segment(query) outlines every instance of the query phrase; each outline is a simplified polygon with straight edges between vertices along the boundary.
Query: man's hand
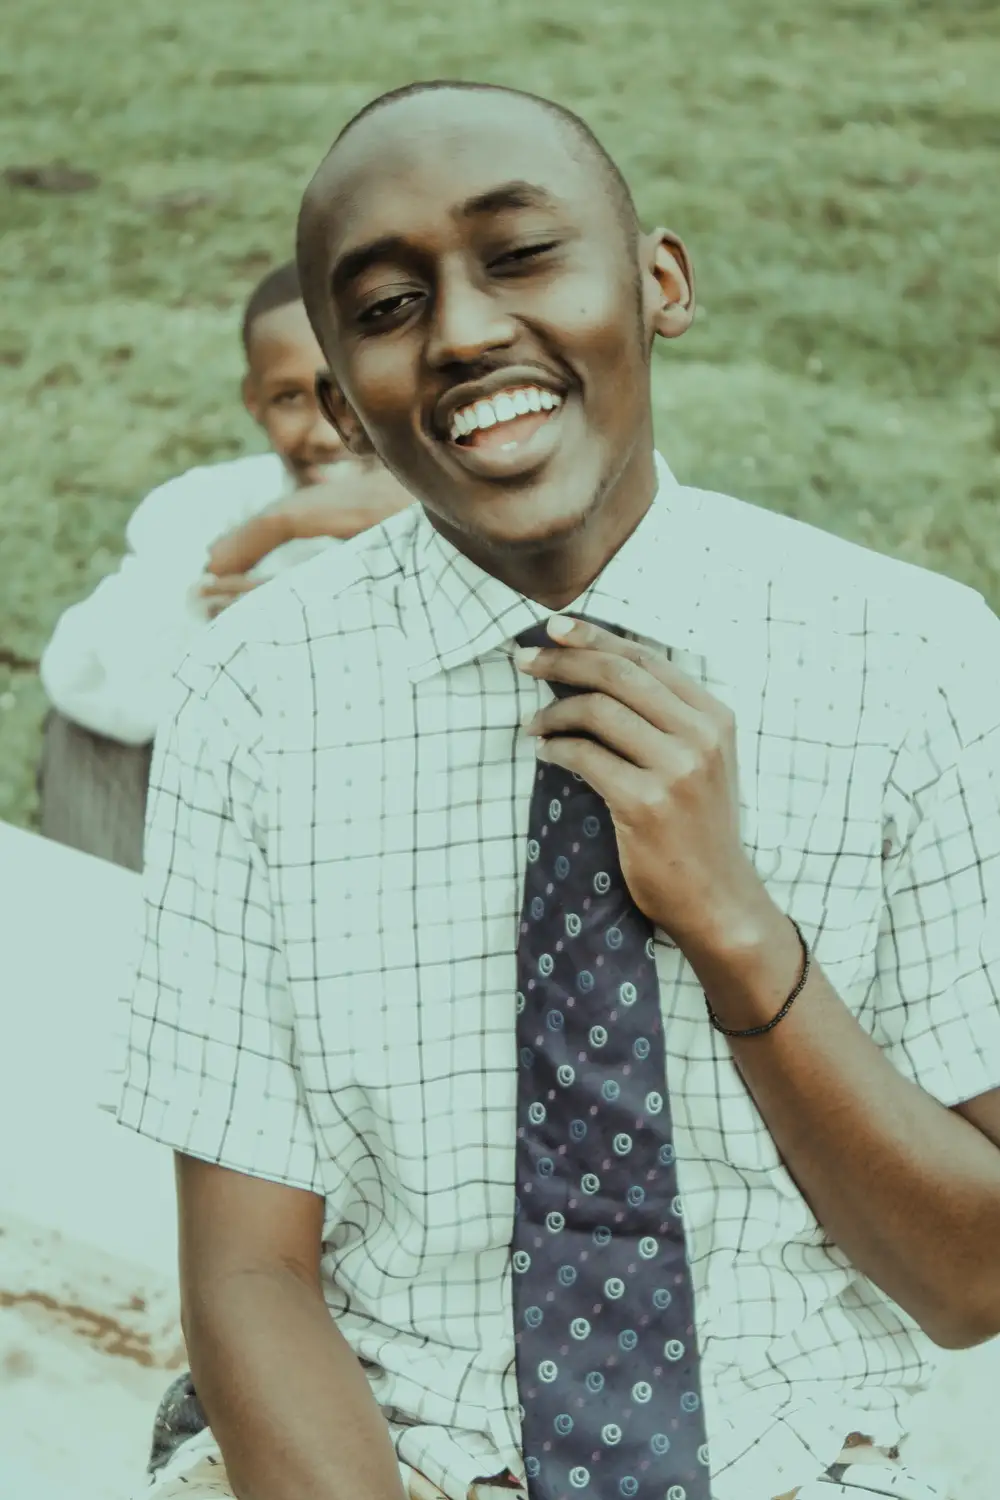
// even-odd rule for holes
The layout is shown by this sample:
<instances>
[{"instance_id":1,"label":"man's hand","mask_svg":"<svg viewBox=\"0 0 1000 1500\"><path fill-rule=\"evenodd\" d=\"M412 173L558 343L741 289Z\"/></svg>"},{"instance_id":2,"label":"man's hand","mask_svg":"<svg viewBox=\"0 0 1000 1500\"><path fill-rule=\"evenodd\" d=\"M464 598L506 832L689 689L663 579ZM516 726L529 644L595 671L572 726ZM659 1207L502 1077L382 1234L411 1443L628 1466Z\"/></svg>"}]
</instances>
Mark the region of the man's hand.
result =
<instances>
[{"instance_id":1,"label":"man's hand","mask_svg":"<svg viewBox=\"0 0 1000 1500\"><path fill-rule=\"evenodd\" d=\"M515 653L519 669L548 681L569 684L578 691L545 707L525 727L525 732L539 737L538 758L577 773L606 801L615 826L623 875L635 902L650 920L668 933L684 951L737 943L741 932L751 933L772 904L744 848L740 835L734 722L728 710L657 651L620 638L594 625L558 615L548 622L548 632L559 645Z\"/></svg>"},{"instance_id":2,"label":"man's hand","mask_svg":"<svg viewBox=\"0 0 1000 1500\"><path fill-rule=\"evenodd\" d=\"M446 1500L446 1496L439 1488L417 1471L402 1463L399 1466L409 1500ZM469 1490L470 1500L527 1500L526 1491L520 1486L516 1487L499 1481L493 1482L485 1480L474 1483Z\"/></svg>"},{"instance_id":3,"label":"man's hand","mask_svg":"<svg viewBox=\"0 0 1000 1500\"><path fill-rule=\"evenodd\" d=\"M379 462L352 459L339 462L323 483L300 490L279 505L255 517L216 541L209 556L209 571L220 578L245 574L276 548L292 540L327 536L346 540L414 503L414 499Z\"/></svg>"},{"instance_id":4,"label":"man's hand","mask_svg":"<svg viewBox=\"0 0 1000 1500\"><path fill-rule=\"evenodd\" d=\"M209 618L215 618L221 611L259 585L263 580L251 578L244 574L227 574L220 577L208 575L199 589L199 597L204 601Z\"/></svg>"},{"instance_id":5,"label":"man's hand","mask_svg":"<svg viewBox=\"0 0 1000 1500\"><path fill-rule=\"evenodd\" d=\"M414 503L414 498L378 460L366 458L343 460L333 468L324 483L301 490L284 503L282 509L291 519L292 535L296 538L327 536L347 539L383 521Z\"/></svg>"},{"instance_id":6,"label":"man's hand","mask_svg":"<svg viewBox=\"0 0 1000 1500\"><path fill-rule=\"evenodd\" d=\"M417 1471L400 1462L400 1470L408 1500L447 1500L439 1488Z\"/></svg>"}]
</instances>

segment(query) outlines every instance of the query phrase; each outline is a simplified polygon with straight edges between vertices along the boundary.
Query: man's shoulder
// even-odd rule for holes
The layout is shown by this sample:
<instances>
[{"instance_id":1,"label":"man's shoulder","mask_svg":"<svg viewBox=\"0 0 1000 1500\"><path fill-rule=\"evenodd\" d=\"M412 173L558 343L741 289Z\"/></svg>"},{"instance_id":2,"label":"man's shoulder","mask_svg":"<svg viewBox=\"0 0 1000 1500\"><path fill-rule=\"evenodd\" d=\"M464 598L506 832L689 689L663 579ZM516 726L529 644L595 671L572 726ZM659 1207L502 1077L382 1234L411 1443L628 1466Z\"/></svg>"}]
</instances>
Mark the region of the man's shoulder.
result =
<instances>
[{"instance_id":1,"label":"man's shoulder","mask_svg":"<svg viewBox=\"0 0 1000 1500\"><path fill-rule=\"evenodd\" d=\"M148 493L133 513L128 526L129 538L133 546L141 544L149 532L167 528L174 532L191 527L199 533L214 534L254 514L279 497L284 483L284 468L274 452L244 456L191 468L157 486Z\"/></svg>"},{"instance_id":2,"label":"man's shoulder","mask_svg":"<svg viewBox=\"0 0 1000 1500\"><path fill-rule=\"evenodd\" d=\"M845 604L864 610L874 629L883 624L894 633L915 631L922 635L945 618L964 620L984 612L983 597L971 587L932 569L883 553L799 519L717 492L695 490L700 525L715 555L739 571L750 572L773 588L776 601L796 610L808 622L820 628L845 617Z\"/></svg>"},{"instance_id":3,"label":"man's shoulder","mask_svg":"<svg viewBox=\"0 0 1000 1500\"><path fill-rule=\"evenodd\" d=\"M359 631L378 625L388 626L399 621L398 589L403 578L419 507L412 507L377 526L278 575L240 601L237 607L224 611L204 632L200 643L204 662L223 663L243 648L253 656L266 649L270 654L304 653L321 641L326 660L332 651L357 651Z\"/></svg>"},{"instance_id":4,"label":"man's shoulder","mask_svg":"<svg viewBox=\"0 0 1000 1500\"><path fill-rule=\"evenodd\" d=\"M381 601L391 602L405 571L420 513L418 505L412 507L283 573L270 584L270 615L295 614L306 632L326 632L338 618L354 614L363 601L376 608ZM260 602L263 609L266 596L261 593Z\"/></svg>"}]
</instances>

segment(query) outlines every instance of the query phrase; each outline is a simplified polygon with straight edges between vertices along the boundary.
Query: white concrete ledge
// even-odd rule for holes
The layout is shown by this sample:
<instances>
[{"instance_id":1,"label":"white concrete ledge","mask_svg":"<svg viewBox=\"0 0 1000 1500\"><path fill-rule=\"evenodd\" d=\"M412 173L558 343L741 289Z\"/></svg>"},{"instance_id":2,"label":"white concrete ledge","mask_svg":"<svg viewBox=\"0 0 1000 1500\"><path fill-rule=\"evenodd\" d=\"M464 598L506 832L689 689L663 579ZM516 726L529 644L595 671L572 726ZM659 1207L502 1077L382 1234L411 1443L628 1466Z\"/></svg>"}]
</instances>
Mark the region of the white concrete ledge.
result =
<instances>
[{"instance_id":1,"label":"white concrete ledge","mask_svg":"<svg viewBox=\"0 0 1000 1500\"><path fill-rule=\"evenodd\" d=\"M106 1074L113 1064L116 1008L132 959L140 893L137 875L0 822L0 1142L0 1210L172 1279L176 1274L176 1220L171 1152L120 1128L97 1104L107 1093Z\"/></svg>"},{"instance_id":2,"label":"white concrete ledge","mask_svg":"<svg viewBox=\"0 0 1000 1500\"><path fill-rule=\"evenodd\" d=\"M128 979L139 900L138 878L130 873L0 823L0 1362L0 1494L37 1494L72 1493L82 1500L106 1500L113 1475L139 1474L164 1367L176 1367L183 1356L176 1321L176 1224L171 1152L119 1128L97 1105L107 1094L106 1072L113 1065L117 999ZM1000 1493L1000 1462L993 1437L993 1413L1000 1384L1000 1340L981 1350L946 1357L939 1377L917 1403L907 1458L948 1477L954 1500L995 1500ZM21 1482L28 1472L38 1477L26 1492Z\"/></svg>"}]
</instances>

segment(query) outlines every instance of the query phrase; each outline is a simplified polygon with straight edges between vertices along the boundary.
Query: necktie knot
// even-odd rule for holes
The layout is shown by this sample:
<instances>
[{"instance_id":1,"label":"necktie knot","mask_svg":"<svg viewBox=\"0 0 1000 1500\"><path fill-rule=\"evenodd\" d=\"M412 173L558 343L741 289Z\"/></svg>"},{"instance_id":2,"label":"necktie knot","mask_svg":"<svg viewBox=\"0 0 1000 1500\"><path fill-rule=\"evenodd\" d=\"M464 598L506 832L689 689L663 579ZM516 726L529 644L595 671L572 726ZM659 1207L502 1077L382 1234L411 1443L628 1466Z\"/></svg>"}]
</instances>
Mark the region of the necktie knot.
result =
<instances>
[{"instance_id":1,"label":"necktie knot","mask_svg":"<svg viewBox=\"0 0 1000 1500\"><path fill-rule=\"evenodd\" d=\"M517 645L524 648L553 646L557 643L548 635L546 624L542 623L530 627L518 633L515 638ZM627 632L617 625L585 615L575 615L573 618L595 625L619 637L624 637Z\"/></svg>"}]
</instances>

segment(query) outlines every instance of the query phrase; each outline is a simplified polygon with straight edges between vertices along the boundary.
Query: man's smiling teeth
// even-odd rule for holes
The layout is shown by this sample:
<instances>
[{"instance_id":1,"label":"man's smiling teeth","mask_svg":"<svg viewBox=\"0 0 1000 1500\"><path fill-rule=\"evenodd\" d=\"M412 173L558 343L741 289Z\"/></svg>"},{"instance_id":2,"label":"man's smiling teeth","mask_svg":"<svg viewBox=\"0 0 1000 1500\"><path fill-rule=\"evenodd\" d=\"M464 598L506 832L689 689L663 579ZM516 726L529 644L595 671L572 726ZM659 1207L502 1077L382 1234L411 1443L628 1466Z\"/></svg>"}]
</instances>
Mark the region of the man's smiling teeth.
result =
<instances>
[{"instance_id":1,"label":"man's smiling teeth","mask_svg":"<svg viewBox=\"0 0 1000 1500\"><path fill-rule=\"evenodd\" d=\"M562 398L552 392L533 387L518 387L501 392L489 400L483 400L458 410L452 416L450 434L453 441L479 430L483 430L534 412L556 410L562 403Z\"/></svg>"}]
</instances>

